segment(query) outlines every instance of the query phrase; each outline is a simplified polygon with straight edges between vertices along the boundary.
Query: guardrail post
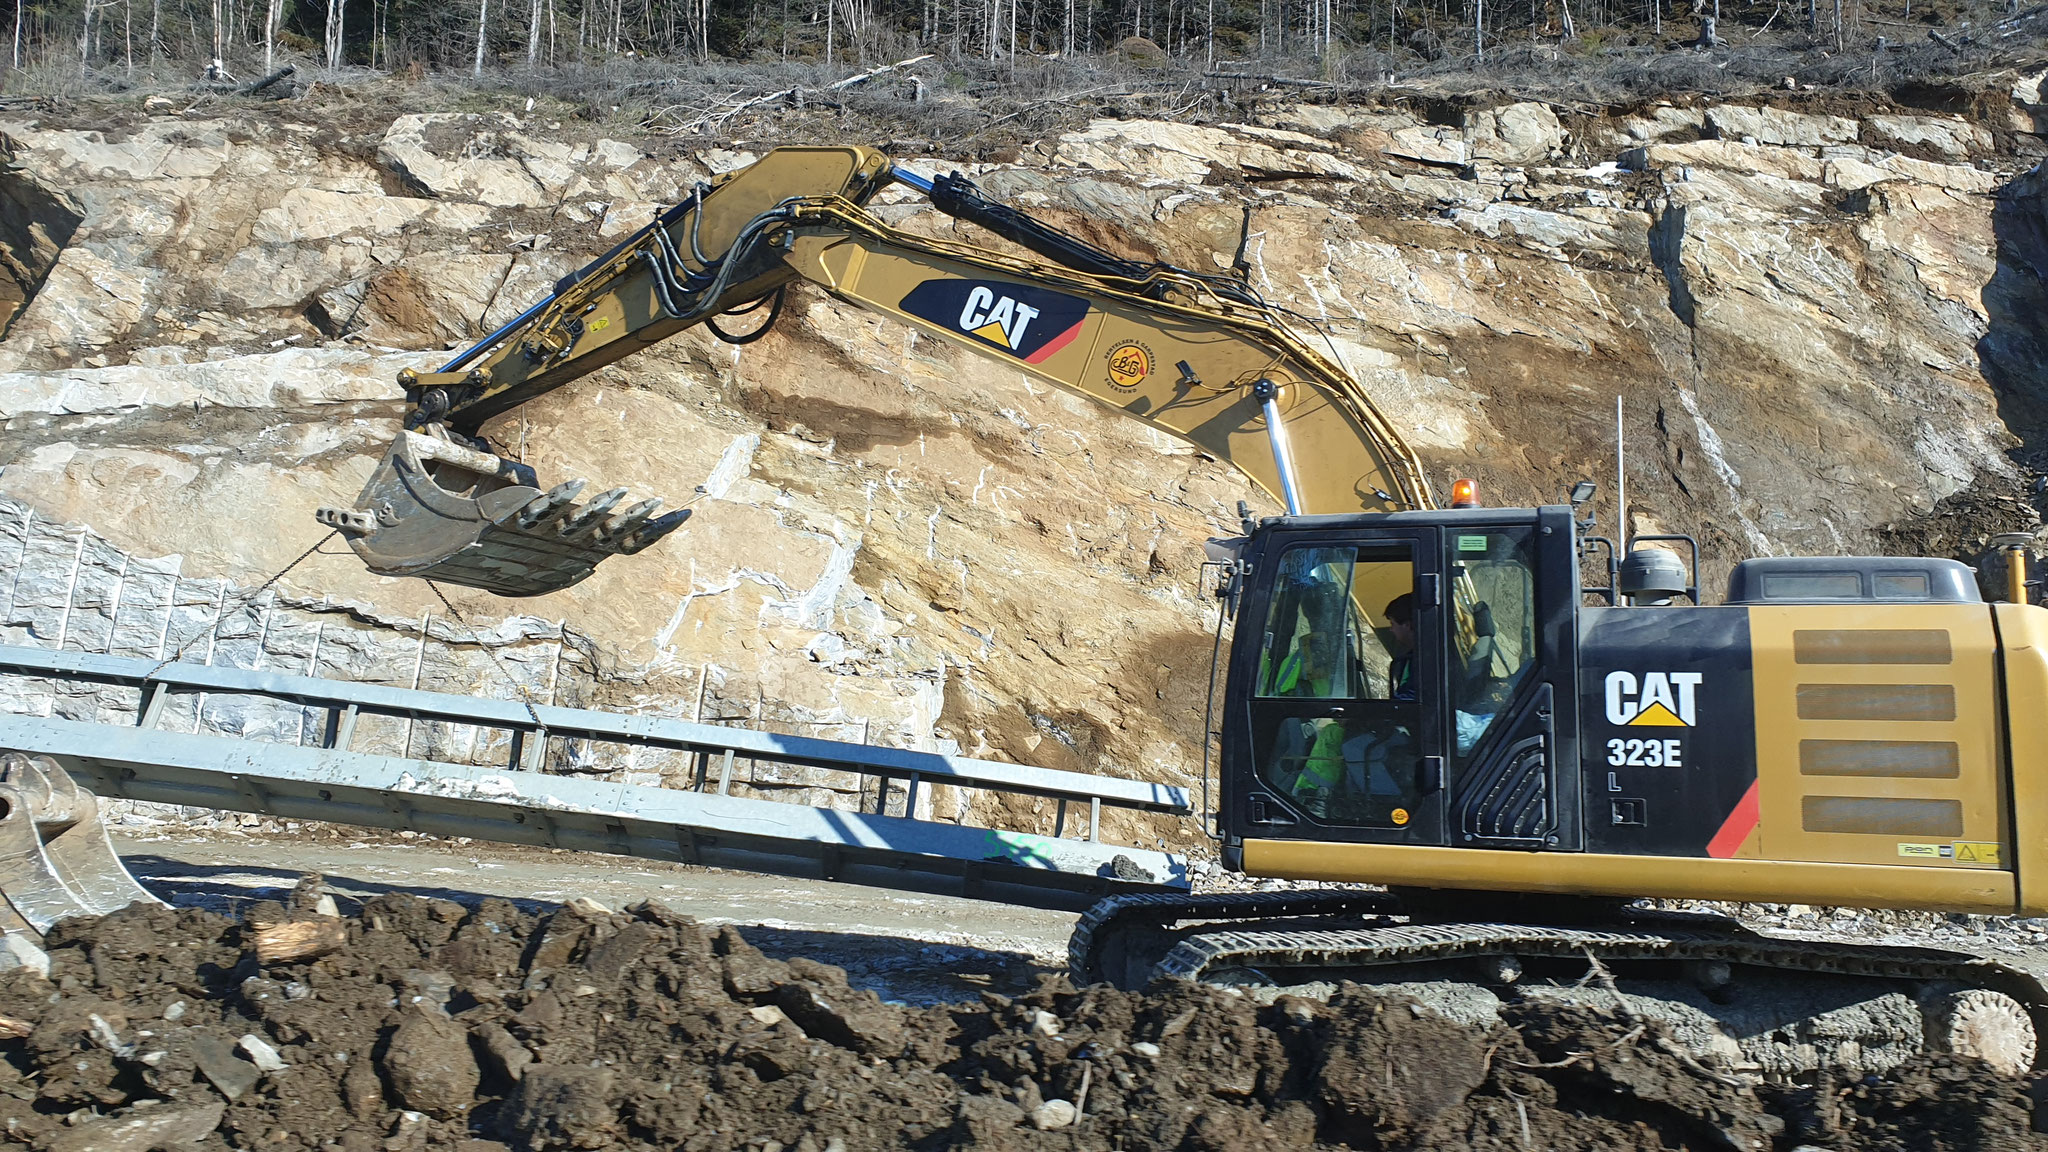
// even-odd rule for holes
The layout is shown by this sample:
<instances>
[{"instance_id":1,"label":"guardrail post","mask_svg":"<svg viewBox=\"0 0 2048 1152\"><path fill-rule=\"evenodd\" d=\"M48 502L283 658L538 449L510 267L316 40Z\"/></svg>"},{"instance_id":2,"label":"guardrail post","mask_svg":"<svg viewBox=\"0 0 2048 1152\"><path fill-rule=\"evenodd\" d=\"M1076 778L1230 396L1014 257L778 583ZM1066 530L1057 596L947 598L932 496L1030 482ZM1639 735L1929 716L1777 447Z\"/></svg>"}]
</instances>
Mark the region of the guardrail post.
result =
<instances>
[{"instance_id":1,"label":"guardrail post","mask_svg":"<svg viewBox=\"0 0 2048 1152\"><path fill-rule=\"evenodd\" d=\"M916 819L916 806L921 774L913 772L908 779L905 794L905 818Z\"/></svg>"},{"instance_id":2,"label":"guardrail post","mask_svg":"<svg viewBox=\"0 0 2048 1152\"><path fill-rule=\"evenodd\" d=\"M720 773L719 795L729 795L730 791L732 772L736 753L734 749L729 748L725 751Z\"/></svg>"},{"instance_id":3,"label":"guardrail post","mask_svg":"<svg viewBox=\"0 0 2048 1152\"><path fill-rule=\"evenodd\" d=\"M347 751L351 742L358 715L358 705L350 704L343 708L330 708L323 747L334 750Z\"/></svg>"},{"instance_id":4,"label":"guardrail post","mask_svg":"<svg viewBox=\"0 0 2048 1152\"><path fill-rule=\"evenodd\" d=\"M1089 842L1099 842L1099 819L1101 802L1099 797L1090 797L1089 831L1088 838Z\"/></svg>"},{"instance_id":5,"label":"guardrail post","mask_svg":"<svg viewBox=\"0 0 2048 1152\"><path fill-rule=\"evenodd\" d=\"M1067 809L1067 799L1063 797L1057 801L1053 838L1059 838L1063 836Z\"/></svg>"},{"instance_id":6,"label":"guardrail post","mask_svg":"<svg viewBox=\"0 0 2048 1152\"><path fill-rule=\"evenodd\" d=\"M521 770L538 772L543 769L549 731L544 727L537 727L530 732L520 729L513 729L512 766Z\"/></svg>"},{"instance_id":7,"label":"guardrail post","mask_svg":"<svg viewBox=\"0 0 2048 1152\"><path fill-rule=\"evenodd\" d=\"M145 729L155 729L158 725L171 693L170 685L157 683L147 688L138 719L138 727Z\"/></svg>"}]
</instances>

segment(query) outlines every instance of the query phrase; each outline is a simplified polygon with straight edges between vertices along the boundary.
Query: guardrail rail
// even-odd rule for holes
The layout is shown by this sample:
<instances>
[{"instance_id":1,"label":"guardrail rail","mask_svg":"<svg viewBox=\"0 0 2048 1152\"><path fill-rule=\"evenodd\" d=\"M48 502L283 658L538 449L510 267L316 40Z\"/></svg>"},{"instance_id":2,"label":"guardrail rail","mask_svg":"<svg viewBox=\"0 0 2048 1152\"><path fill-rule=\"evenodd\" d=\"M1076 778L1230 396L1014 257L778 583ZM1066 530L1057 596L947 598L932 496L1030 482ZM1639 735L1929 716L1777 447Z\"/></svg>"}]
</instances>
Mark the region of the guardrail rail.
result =
<instances>
[{"instance_id":1,"label":"guardrail rail","mask_svg":"<svg viewBox=\"0 0 2048 1152\"><path fill-rule=\"evenodd\" d=\"M51 701L59 686L98 685L132 691L102 694L93 721L0 712L0 748L53 758L83 786L106 796L677 861L1074 910L1112 893L1186 889L1184 857L1099 841L1102 808L1185 815L1190 809L1186 789L1156 783L668 719L473 697L245 669L0 645L0 676L52 681ZM159 727L172 701L181 694L251 697L324 712L316 740L294 744L227 734L168 732ZM461 724L510 733L504 765L455 764L353 751L357 724L366 715ZM876 781L874 809L844 810L732 794L734 763L740 758L851 773ZM682 752L694 758L687 788L668 788L544 772L550 743L559 739ZM937 785L1043 797L1058 803L1052 836L1002 831L918 817L920 792ZM1087 808L1086 836L1067 834L1069 811ZM6 697L19 702L36 697L22 685Z\"/></svg>"}]
</instances>

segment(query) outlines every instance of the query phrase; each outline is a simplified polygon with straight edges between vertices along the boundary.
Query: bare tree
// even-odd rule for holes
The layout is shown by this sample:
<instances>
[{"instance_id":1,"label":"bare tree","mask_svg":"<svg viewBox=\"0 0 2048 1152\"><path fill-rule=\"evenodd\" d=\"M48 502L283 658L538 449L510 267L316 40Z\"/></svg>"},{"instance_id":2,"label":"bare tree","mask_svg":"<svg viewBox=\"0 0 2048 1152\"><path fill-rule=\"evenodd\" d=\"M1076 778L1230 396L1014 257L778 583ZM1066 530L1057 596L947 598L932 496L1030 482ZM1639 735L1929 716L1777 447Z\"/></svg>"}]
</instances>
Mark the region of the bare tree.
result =
<instances>
[{"instance_id":1,"label":"bare tree","mask_svg":"<svg viewBox=\"0 0 2048 1152\"><path fill-rule=\"evenodd\" d=\"M325 33L325 45L327 66L330 70L339 68L342 60L345 7L345 0L328 0Z\"/></svg>"},{"instance_id":2,"label":"bare tree","mask_svg":"<svg viewBox=\"0 0 2048 1152\"><path fill-rule=\"evenodd\" d=\"M82 19L79 46L81 73L87 71L90 55L92 26L95 10L94 0L85 0Z\"/></svg>"},{"instance_id":3,"label":"bare tree","mask_svg":"<svg viewBox=\"0 0 2048 1152\"><path fill-rule=\"evenodd\" d=\"M531 7L527 53L527 62L529 69L535 68L538 59L541 33L542 0L533 0Z\"/></svg>"},{"instance_id":4,"label":"bare tree","mask_svg":"<svg viewBox=\"0 0 2048 1152\"><path fill-rule=\"evenodd\" d=\"M269 75L273 70L273 54L275 29L279 19L282 0L269 0L266 10L266 18L264 32L264 74Z\"/></svg>"},{"instance_id":5,"label":"bare tree","mask_svg":"<svg viewBox=\"0 0 2048 1152\"><path fill-rule=\"evenodd\" d=\"M13 33L12 68L19 69L21 65L22 30L24 13L24 0L16 0L16 9Z\"/></svg>"},{"instance_id":6,"label":"bare tree","mask_svg":"<svg viewBox=\"0 0 2048 1152\"><path fill-rule=\"evenodd\" d=\"M480 78L487 44L487 28L488 0L479 0L478 30L473 70L473 76Z\"/></svg>"}]
</instances>

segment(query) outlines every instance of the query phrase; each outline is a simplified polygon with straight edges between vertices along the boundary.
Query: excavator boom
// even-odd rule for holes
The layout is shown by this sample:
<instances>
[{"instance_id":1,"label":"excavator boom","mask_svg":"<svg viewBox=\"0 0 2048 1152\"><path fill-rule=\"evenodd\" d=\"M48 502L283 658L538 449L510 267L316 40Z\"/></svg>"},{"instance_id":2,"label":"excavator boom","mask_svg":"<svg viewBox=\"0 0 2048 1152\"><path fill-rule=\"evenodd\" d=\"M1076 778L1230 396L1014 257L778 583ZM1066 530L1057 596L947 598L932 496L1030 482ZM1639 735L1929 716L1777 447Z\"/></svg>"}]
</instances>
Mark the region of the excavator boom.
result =
<instances>
[{"instance_id":1,"label":"excavator boom","mask_svg":"<svg viewBox=\"0 0 2048 1152\"><path fill-rule=\"evenodd\" d=\"M868 148L782 148L691 193L633 236L555 287L549 297L435 372L401 374L409 405L405 426L351 509L320 509L320 522L343 533L369 568L382 575L426 577L512 596L539 595L575 584L609 556L639 552L683 524L688 510L659 514L660 500L631 502L615 487L581 504L582 480L543 489L529 467L493 453L481 430L492 417L699 324L730 343L749 343L773 327L786 285L798 279L1152 424L1234 465L1294 512L1408 511L1433 506L1421 464L1357 382L1239 279L1123 259L987 198L957 174L927 181ZM1037 259L913 235L885 224L862 206L892 179L926 193L938 209L1030 250ZM765 310L765 317L730 333L717 320Z\"/></svg>"}]
</instances>

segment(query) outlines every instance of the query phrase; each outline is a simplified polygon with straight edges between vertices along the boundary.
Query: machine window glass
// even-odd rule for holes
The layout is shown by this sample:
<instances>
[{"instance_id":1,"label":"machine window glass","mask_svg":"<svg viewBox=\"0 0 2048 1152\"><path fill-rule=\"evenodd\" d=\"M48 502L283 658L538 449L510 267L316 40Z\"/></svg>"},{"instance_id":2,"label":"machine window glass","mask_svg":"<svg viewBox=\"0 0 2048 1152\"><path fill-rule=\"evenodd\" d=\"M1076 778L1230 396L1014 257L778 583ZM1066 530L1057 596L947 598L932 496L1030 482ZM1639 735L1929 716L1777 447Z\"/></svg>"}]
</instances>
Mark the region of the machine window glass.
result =
<instances>
[{"instance_id":1,"label":"machine window glass","mask_svg":"<svg viewBox=\"0 0 2048 1152\"><path fill-rule=\"evenodd\" d=\"M1265 627L1253 726L1256 763L1261 780L1315 818L1333 824L1400 827L1417 807L1418 716L1413 601L1416 567L1409 544L1364 546L1298 546L1282 556Z\"/></svg>"},{"instance_id":2,"label":"machine window glass","mask_svg":"<svg viewBox=\"0 0 2048 1152\"><path fill-rule=\"evenodd\" d=\"M1468 757L1509 704L1524 676L1535 663L1538 627L1533 529L1526 527L1453 531L1446 534L1446 567L1452 588L1448 662L1455 752L1460 764Z\"/></svg>"},{"instance_id":3,"label":"machine window glass","mask_svg":"<svg viewBox=\"0 0 2048 1152\"><path fill-rule=\"evenodd\" d=\"M1932 596L1930 579L1925 573L1877 573L1874 577L1874 593L1880 599L1904 599L1925 600Z\"/></svg>"},{"instance_id":4,"label":"machine window glass","mask_svg":"<svg viewBox=\"0 0 2048 1152\"><path fill-rule=\"evenodd\" d=\"M1860 599L1863 595L1860 575L1855 572L1819 572L1815 573L1775 573L1764 575L1762 582L1763 595L1769 599L1806 600L1817 599Z\"/></svg>"},{"instance_id":5,"label":"machine window glass","mask_svg":"<svg viewBox=\"0 0 2048 1152\"><path fill-rule=\"evenodd\" d=\"M1283 555L1265 628L1258 696L1323 699L1414 699L1412 658L1403 659L1397 625L1385 615L1388 607L1413 592L1415 567L1406 545L1393 547L1296 547Z\"/></svg>"}]
</instances>

